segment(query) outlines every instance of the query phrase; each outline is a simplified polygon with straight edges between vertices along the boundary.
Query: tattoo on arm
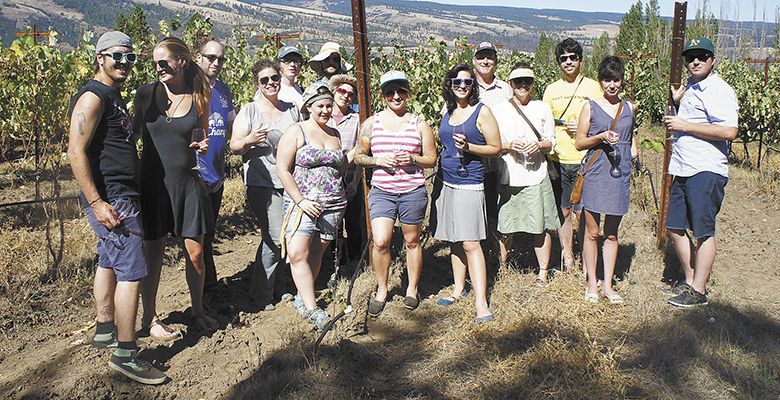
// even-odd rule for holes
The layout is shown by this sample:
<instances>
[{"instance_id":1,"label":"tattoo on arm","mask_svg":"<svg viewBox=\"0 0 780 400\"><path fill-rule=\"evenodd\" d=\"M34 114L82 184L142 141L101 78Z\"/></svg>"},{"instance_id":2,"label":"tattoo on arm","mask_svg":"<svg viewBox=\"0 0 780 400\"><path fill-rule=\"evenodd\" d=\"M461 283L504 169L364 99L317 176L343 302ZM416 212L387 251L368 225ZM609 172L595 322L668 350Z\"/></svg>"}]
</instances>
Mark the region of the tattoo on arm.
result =
<instances>
[{"instance_id":1,"label":"tattoo on arm","mask_svg":"<svg viewBox=\"0 0 780 400\"><path fill-rule=\"evenodd\" d=\"M376 157L370 156L367 154L370 149L370 145L372 126L368 123L364 123L360 131L360 136L357 141L354 162L357 164L367 167L371 167L376 166Z\"/></svg>"},{"instance_id":2,"label":"tattoo on arm","mask_svg":"<svg viewBox=\"0 0 780 400\"><path fill-rule=\"evenodd\" d=\"M81 112L77 114L78 125L78 129L81 136L87 135L86 134L85 130L86 120L85 114Z\"/></svg>"}]
</instances>

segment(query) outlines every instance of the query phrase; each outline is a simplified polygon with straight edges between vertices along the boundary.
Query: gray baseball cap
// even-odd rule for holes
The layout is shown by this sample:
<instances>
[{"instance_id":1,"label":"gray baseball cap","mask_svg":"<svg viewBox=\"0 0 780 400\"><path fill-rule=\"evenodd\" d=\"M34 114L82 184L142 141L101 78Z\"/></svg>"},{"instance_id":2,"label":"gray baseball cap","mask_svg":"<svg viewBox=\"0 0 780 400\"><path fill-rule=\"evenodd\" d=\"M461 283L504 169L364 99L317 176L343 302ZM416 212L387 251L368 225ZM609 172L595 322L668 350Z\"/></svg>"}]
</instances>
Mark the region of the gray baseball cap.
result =
<instances>
[{"instance_id":1,"label":"gray baseball cap","mask_svg":"<svg viewBox=\"0 0 780 400\"><path fill-rule=\"evenodd\" d=\"M132 49L133 47L132 40L129 36L122 32L118 31L108 31L101 35L97 42L96 47L96 55L112 47L119 46L126 47Z\"/></svg>"},{"instance_id":2,"label":"gray baseball cap","mask_svg":"<svg viewBox=\"0 0 780 400\"><path fill-rule=\"evenodd\" d=\"M294 46L290 45L286 46L284 46L279 49L277 59L281 59L280 60L290 54L297 54L301 56L302 56L302 54L298 48Z\"/></svg>"}]
</instances>

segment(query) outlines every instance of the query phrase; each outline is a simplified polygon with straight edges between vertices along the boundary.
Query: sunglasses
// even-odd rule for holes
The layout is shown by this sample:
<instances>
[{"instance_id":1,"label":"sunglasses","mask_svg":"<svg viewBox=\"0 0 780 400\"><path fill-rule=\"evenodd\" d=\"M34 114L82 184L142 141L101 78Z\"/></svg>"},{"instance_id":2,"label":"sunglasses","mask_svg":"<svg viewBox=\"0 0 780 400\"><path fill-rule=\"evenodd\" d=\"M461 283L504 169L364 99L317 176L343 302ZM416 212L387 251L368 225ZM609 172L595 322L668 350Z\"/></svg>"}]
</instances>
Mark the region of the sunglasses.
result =
<instances>
[{"instance_id":1,"label":"sunglasses","mask_svg":"<svg viewBox=\"0 0 780 400\"><path fill-rule=\"evenodd\" d=\"M383 93L385 97L390 97L395 96L396 93L401 96L405 96L408 95L408 90L403 88L391 87L392 88L387 88L383 90Z\"/></svg>"},{"instance_id":2,"label":"sunglasses","mask_svg":"<svg viewBox=\"0 0 780 400\"><path fill-rule=\"evenodd\" d=\"M328 95L332 95L332 93L330 89L326 86L323 85L318 88L316 93L318 94L316 95L323 95L327 94Z\"/></svg>"},{"instance_id":3,"label":"sunglasses","mask_svg":"<svg viewBox=\"0 0 780 400\"><path fill-rule=\"evenodd\" d=\"M282 63L289 64L296 64L300 65L303 63L303 59L300 57L286 57L280 60Z\"/></svg>"},{"instance_id":4,"label":"sunglasses","mask_svg":"<svg viewBox=\"0 0 780 400\"><path fill-rule=\"evenodd\" d=\"M569 59L573 62L581 61L580 60L580 56L576 54L571 54L569 55L562 55L558 57L558 59L559 63L563 63L568 61Z\"/></svg>"},{"instance_id":5,"label":"sunglasses","mask_svg":"<svg viewBox=\"0 0 780 400\"><path fill-rule=\"evenodd\" d=\"M216 60L220 60L220 64L224 64L226 61L226 57L224 56L219 56L212 54L201 54L201 56L206 57L209 61L209 63L214 63Z\"/></svg>"},{"instance_id":6,"label":"sunglasses","mask_svg":"<svg viewBox=\"0 0 780 400\"><path fill-rule=\"evenodd\" d=\"M354 92L349 91L342 88L338 88L334 91L338 94L349 98L353 98L355 94Z\"/></svg>"},{"instance_id":7,"label":"sunglasses","mask_svg":"<svg viewBox=\"0 0 780 400\"><path fill-rule=\"evenodd\" d=\"M336 63L340 62L341 58L340 54L334 53L327 58L323 61L329 61L331 62Z\"/></svg>"},{"instance_id":8,"label":"sunglasses","mask_svg":"<svg viewBox=\"0 0 780 400\"><path fill-rule=\"evenodd\" d=\"M154 66L158 66L163 70L167 72L173 71L173 69L170 65L168 61L163 59L163 60L156 61L152 61L152 62Z\"/></svg>"},{"instance_id":9,"label":"sunglasses","mask_svg":"<svg viewBox=\"0 0 780 400\"><path fill-rule=\"evenodd\" d=\"M698 59L701 62L705 62L710 59L713 55L709 53L703 52L705 53L689 53L684 56L687 63L691 63Z\"/></svg>"},{"instance_id":10,"label":"sunglasses","mask_svg":"<svg viewBox=\"0 0 780 400\"><path fill-rule=\"evenodd\" d=\"M137 54L134 52L120 52L116 51L109 53L99 53L104 56L109 56L116 62L120 62L125 59L128 63L135 63L137 60Z\"/></svg>"},{"instance_id":11,"label":"sunglasses","mask_svg":"<svg viewBox=\"0 0 780 400\"><path fill-rule=\"evenodd\" d=\"M521 77L519 78L515 78L511 80L512 84L516 87L521 86L529 86L533 85L534 79L535 78L525 77Z\"/></svg>"},{"instance_id":12,"label":"sunglasses","mask_svg":"<svg viewBox=\"0 0 780 400\"><path fill-rule=\"evenodd\" d=\"M279 82L281 77L278 73L273 75L269 77L267 76L258 79L261 85L266 85L271 81L275 82Z\"/></svg>"},{"instance_id":13,"label":"sunglasses","mask_svg":"<svg viewBox=\"0 0 780 400\"><path fill-rule=\"evenodd\" d=\"M474 79L472 78L455 78L451 79L451 84L453 88L457 88L460 87L464 85L467 87L471 87L474 83Z\"/></svg>"}]
</instances>

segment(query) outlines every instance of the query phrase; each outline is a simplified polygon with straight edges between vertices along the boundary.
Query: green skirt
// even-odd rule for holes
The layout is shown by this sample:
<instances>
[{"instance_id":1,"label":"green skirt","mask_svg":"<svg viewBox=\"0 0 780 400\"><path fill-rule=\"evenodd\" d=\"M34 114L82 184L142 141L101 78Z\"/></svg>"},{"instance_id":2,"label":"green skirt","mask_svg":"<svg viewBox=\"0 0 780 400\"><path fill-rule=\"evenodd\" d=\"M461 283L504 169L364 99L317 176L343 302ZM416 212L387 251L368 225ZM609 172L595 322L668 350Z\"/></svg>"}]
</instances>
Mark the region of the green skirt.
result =
<instances>
[{"instance_id":1,"label":"green skirt","mask_svg":"<svg viewBox=\"0 0 780 400\"><path fill-rule=\"evenodd\" d=\"M513 187L506 185L499 185L498 216L498 231L503 234L520 233L540 234L546 230L552 230L557 229L561 226L551 184L549 178L545 177L543 181L536 185L521 187Z\"/></svg>"}]
</instances>

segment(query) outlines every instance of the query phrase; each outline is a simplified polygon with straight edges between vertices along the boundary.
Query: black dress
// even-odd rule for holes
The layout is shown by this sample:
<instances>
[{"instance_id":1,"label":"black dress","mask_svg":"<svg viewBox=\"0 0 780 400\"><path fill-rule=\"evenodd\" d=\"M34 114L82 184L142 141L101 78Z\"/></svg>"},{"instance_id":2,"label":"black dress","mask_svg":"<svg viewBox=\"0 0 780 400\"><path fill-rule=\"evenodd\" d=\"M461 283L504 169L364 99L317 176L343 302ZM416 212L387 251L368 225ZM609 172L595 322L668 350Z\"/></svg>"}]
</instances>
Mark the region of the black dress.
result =
<instances>
[{"instance_id":1,"label":"black dress","mask_svg":"<svg viewBox=\"0 0 780 400\"><path fill-rule=\"evenodd\" d=\"M175 236L186 238L196 238L208 232L213 220L208 191L197 170L192 169L196 164L194 149L190 148L193 128L197 127L198 121L196 107L193 101L186 116L167 119L164 111L167 107L167 98L164 88L159 84L142 86L138 91L136 97L136 110L141 113L135 117L142 119L135 125L142 130L143 148L141 159L141 208L145 240L156 240L170 233Z\"/></svg>"}]
</instances>

